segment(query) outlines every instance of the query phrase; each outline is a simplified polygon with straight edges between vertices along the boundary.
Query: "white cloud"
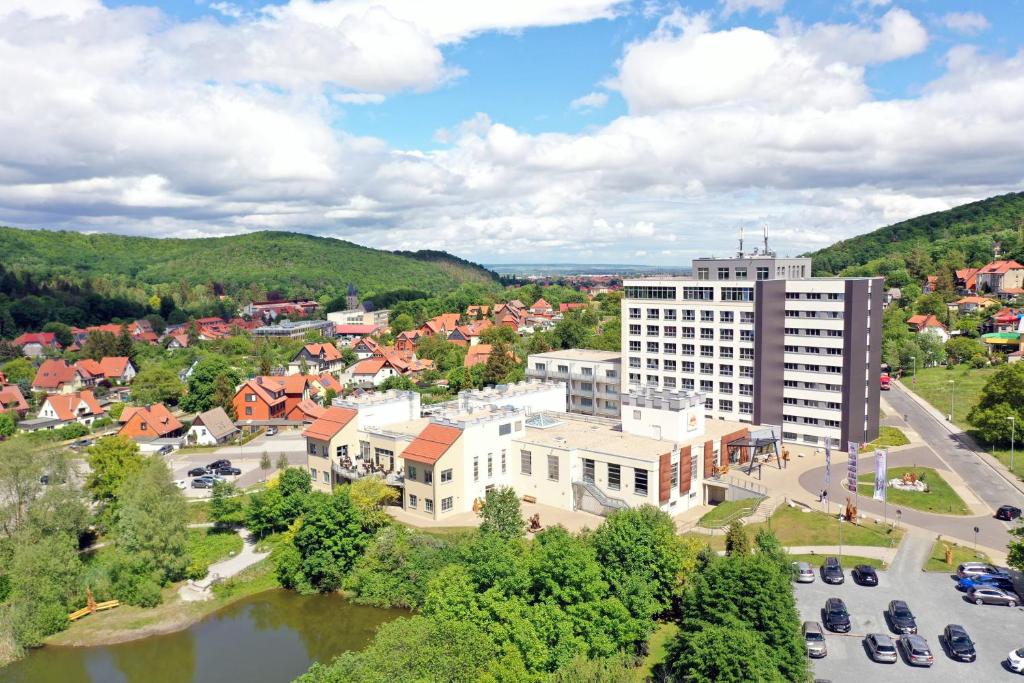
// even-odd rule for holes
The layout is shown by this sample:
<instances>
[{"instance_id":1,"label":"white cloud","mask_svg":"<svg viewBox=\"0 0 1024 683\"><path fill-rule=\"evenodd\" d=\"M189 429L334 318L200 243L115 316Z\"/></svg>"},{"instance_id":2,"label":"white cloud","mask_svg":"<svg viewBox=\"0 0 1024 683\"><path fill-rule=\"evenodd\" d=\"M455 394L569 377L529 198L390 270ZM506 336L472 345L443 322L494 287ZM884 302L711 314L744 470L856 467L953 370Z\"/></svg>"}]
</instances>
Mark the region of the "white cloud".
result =
<instances>
[{"instance_id":1,"label":"white cloud","mask_svg":"<svg viewBox=\"0 0 1024 683\"><path fill-rule=\"evenodd\" d=\"M224 16L237 19L243 17L243 10L238 6L229 2L211 2L209 7Z\"/></svg>"},{"instance_id":2,"label":"white cloud","mask_svg":"<svg viewBox=\"0 0 1024 683\"><path fill-rule=\"evenodd\" d=\"M942 24L954 31L968 35L975 35L984 31L990 28L990 24L986 17L982 14L977 12L953 12L945 14L941 18Z\"/></svg>"},{"instance_id":3,"label":"white cloud","mask_svg":"<svg viewBox=\"0 0 1024 683\"><path fill-rule=\"evenodd\" d=\"M769 13L781 12L786 0L719 0L722 7L722 16L727 17L733 14L741 14L755 8L760 14Z\"/></svg>"},{"instance_id":4,"label":"white cloud","mask_svg":"<svg viewBox=\"0 0 1024 683\"><path fill-rule=\"evenodd\" d=\"M338 104L374 103L393 90L434 88L457 71L438 47L488 29L486 12L470 5L462 16L442 2L433 16L415 3L298 2L224 25L212 19L178 23L149 8L106 9L94 3L65 0L61 12L0 11L0 223L162 235L195 236L274 228L329 234L384 248L445 248L478 260L617 260L629 253L676 263L702 253L729 253L739 225L771 224L774 247L792 254L893 221L1021 187L1024 177L1024 53L997 58L963 45L947 52L942 75L913 97L876 101L864 81L864 65L913 53L928 40L918 21L903 10L892 10L872 23L804 26L782 21L776 30L714 29L708 17L673 13L650 35L626 47L610 84L628 103L629 114L579 133L528 133L482 112L437 132L440 148L396 150L380 139L353 136L335 128ZM490 29L514 31L526 22L579 21L617 11L614 4L569 0L545 16L540 2L495 9Z\"/></svg>"},{"instance_id":5,"label":"white cloud","mask_svg":"<svg viewBox=\"0 0 1024 683\"><path fill-rule=\"evenodd\" d=\"M599 92L592 92L575 99L569 104L572 109L577 109L590 110L603 108L608 103L608 94Z\"/></svg>"}]
</instances>

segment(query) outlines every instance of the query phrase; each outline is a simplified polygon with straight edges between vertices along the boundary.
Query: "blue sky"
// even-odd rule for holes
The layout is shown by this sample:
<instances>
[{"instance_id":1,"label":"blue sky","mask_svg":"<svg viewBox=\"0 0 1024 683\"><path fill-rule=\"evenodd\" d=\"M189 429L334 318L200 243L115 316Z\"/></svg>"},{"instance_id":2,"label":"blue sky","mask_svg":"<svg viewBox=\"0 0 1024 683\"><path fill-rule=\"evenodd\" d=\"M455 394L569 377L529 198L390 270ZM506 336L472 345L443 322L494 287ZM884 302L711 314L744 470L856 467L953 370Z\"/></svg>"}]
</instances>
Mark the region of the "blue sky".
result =
<instances>
[{"instance_id":1,"label":"blue sky","mask_svg":"<svg viewBox=\"0 0 1024 683\"><path fill-rule=\"evenodd\" d=\"M0 223L36 227L195 237L270 228L316 232L383 248L441 248L488 263L573 261L681 263L698 254L730 250L739 226L771 225L781 250L795 253L908 217L1019 188L1024 181L1024 55L1024 2L719 0L685 3L596 0L522 0L516 4L438 0L234 0L9 0L0 24L0 136L16 142L0 150Z\"/></svg>"}]
</instances>

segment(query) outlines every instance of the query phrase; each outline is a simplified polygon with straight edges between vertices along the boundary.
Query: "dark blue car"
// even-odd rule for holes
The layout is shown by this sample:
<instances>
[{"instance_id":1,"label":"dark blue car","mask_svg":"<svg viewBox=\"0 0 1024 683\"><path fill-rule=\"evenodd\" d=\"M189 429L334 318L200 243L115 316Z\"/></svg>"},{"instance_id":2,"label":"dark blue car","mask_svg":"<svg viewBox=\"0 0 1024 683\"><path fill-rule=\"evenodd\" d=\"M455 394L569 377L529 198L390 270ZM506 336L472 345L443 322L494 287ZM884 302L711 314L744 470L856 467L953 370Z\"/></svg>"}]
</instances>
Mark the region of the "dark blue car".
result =
<instances>
[{"instance_id":1,"label":"dark blue car","mask_svg":"<svg viewBox=\"0 0 1024 683\"><path fill-rule=\"evenodd\" d=\"M1003 590L1014 590L1013 582L1008 574L1001 572L997 574L992 574L975 576L958 579L957 585L958 589L965 592L975 587L992 587L999 588Z\"/></svg>"}]
</instances>

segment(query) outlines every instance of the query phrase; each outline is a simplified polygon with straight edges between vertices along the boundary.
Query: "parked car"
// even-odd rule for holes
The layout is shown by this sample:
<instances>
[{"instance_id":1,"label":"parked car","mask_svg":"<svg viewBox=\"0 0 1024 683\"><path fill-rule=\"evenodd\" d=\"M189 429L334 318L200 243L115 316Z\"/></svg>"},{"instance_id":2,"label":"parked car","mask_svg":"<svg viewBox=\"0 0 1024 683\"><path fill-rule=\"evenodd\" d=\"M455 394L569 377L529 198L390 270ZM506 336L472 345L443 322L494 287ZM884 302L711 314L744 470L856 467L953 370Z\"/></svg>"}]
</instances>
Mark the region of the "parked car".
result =
<instances>
[{"instance_id":1,"label":"parked car","mask_svg":"<svg viewBox=\"0 0 1024 683\"><path fill-rule=\"evenodd\" d=\"M278 433L278 429L272 426L267 428L266 435L268 437L274 436Z\"/></svg>"},{"instance_id":2,"label":"parked car","mask_svg":"<svg viewBox=\"0 0 1024 683\"><path fill-rule=\"evenodd\" d=\"M898 660L898 655L896 647L893 640L889 635L880 633L872 633L867 635L864 642L872 659L877 662L884 663L896 663Z\"/></svg>"},{"instance_id":3,"label":"parked car","mask_svg":"<svg viewBox=\"0 0 1024 683\"><path fill-rule=\"evenodd\" d=\"M827 647L822 627L818 622L804 621L802 629L805 642L807 655L812 658L824 658L827 654Z\"/></svg>"},{"instance_id":4,"label":"parked car","mask_svg":"<svg viewBox=\"0 0 1024 683\"><path fill-rule=\"evenodd\" d=\"M187 474L190 477L204 476L210 473L205 467L196 467L189 470Z\"/></svg>"},{"instance_id":5,"label":"parked car","mask_svg":"<svg viewBox=\"0 0 1024 683\"><path fill-rule=\"evenodd\" d=\"M843 569L837 557L827 557L821 569L823 581L830 584L842 584L845 580Z\"/></svg>"},{"instance_id":6,"label":"parked car","mask_svg":"<svg viewBox=\"0 0 1024 683\"><path fill-rule=\"evenodd\" d=\"M161 455L167 455L173 452L173 447L170 445L164 445L157 451Z\"/></svg>"},{"instance_id":7,"label":"parked car","mask_svg":"<svg viewBox=\"0 0 1024 683\"><path fill-rule=\"evenodd\" d=\"M1008 574L1000 572L999 574L972 576L958 579L957 584L958 589L966 592L972 588L977 587L993 587L1008 591L1014 591L1013 581Z\"/></svg>"},{"instance_id":8,"label":"parked car","mask_svg":"<svg viewBox=\"0 0 1024 683\"><path fill-rule=\"evenodd\" d=\"M230 460L224 459L218 459L211 463L206 466L207 470L212 472L217 470L223 467L231 467L232 464Z\"/></svg>"},{"instance_id":9,"label":"parked car","mask_svg":"<svg viewBox=\"0 0 1024 683\"><path fill-rule=\"evenodd\" d=\"M797 582L802 583L813 583L815 579L814 571L810 564L806 562L793 562L794 577Z\"/></svg>"},{"instance_id":10,"label":"parked car","mask_svg":"<svg viewBox=\"0 0 1024 683\"><path fill-rule=\"evenodd\" d=\"M926 640L924 637L916 634L905 634L899 637L899 645L903 651L908 663L914 666L920 666L929 667L933 665L934 661L934 657Z\"/></svg>"},{"instance_id":11,"label":"parked car","mask_svg":"<svg viewBox=\"0 0 1024 683\"><path fill-rule=\"evenodd\" d=\"M1018 673L1024 673L1024 646L1010 652L1007 657L1006 663L1011 670Z\"/></svg>"},{"instance_id":12,"label":"parked car","mask_svg":"<svg viewBox=\"0 0 1024 683\"><path fill-rule=\"evenodd\" d=\"M958 565L957 576L961 578L970 576L989 575L1002 573L990 564L981 562L968 562Z\"/></svg>"},{"instance_id":13,"label":"parked car","mask_svg":"<svg viewBox=\"0 0 1024 683\"><path fill-rule=\"evenodd\" d=\"M184 480L175 480L174 483L176 487L182 490L186 489L188 486L188 481L183 479Z\"/></svg>"},{"instance_id":14,"label":"parked car","mask_svg":"<svg viewBox=\"0 0 1024 683\"><path fill-rule=\"evenodd\" d=\"M221 476L236 476L241 475L241 470L236 467L227 466L225 467L220 467L215 473Z\"/></svg>"},{"instance_id":15,"label":"parked car","mask_svg":"<svg viewBox=\"0 0 1024 683\"><path fill-rule=\"evenodd\" d=\"M1014 607L1021 603L1017 594L992 587L983 586L971 588L968 592L967 598L972 602L978 605L987 604L1002 605Z\"/></svg>"},{"instance_id":16,"label":"parked car","mask_svg":"<svg viewBox=\"0 0 1024 683\"><path fill-rule=\"evenodd\" d=\"M894 600L889 603L887 614L892 630L898 634L917 634L917 627L915 618L906 602L901 600Z\"/></svg>"},{"instance_id":17,"label":"parked car","mask_svg":"<svg viewBox=\"0 0 1024 683\"><path fill-rule=\"evenodd\" d=\"M1002 505L996 512L995 517L1000 520L1011 521L1020 518L1022 513L1020 508L1010 505Z\"/></svg>"},{"instance_id":18,"label":"parked car","mask_svg":"<svg viewBox=\"0 0 1024 683\"><path fill-rule=\"evenodd\" d=\"M865 565L861 564L854 567L851 573L854 582L863 586L878 586L878 576L874 568L869 565Z\"/></svg>"},{"instance_id":19,"label":"parked car","mask_svg":"<svg viewBox=\"0 0 1024 683\"><path fill-rule=\"evenodd\" d=\"M843 601L839 598L832 597L826 600L824 611L824 623L825 627L832 631L845 633L850 631L851 623L848 611Z\"/></svg>"},{"instance_id":20,"label":"parked car","mask_svg":"<svg viewBox=\"0 0 1024 683\"><path fill-rule=\"evenodd\" d=\"M192 488L202 489L203 488L212 488L215 480L209 475L205 475L203 476L194 478L191 484Z\"/></svg>"},{"instance_id":21,"label":"parked car","mask_svg":"<svg viewBox=\"0 0 1024 683\"><path fill-rule=\"evenodd\" d=\"M969 662L975 661L976 657L976 652L974 644L964 627L956 624L950 624L945 627L943 634L943 638L947 649L951 657L960 661Z\"/></svg>"}]
</instances>

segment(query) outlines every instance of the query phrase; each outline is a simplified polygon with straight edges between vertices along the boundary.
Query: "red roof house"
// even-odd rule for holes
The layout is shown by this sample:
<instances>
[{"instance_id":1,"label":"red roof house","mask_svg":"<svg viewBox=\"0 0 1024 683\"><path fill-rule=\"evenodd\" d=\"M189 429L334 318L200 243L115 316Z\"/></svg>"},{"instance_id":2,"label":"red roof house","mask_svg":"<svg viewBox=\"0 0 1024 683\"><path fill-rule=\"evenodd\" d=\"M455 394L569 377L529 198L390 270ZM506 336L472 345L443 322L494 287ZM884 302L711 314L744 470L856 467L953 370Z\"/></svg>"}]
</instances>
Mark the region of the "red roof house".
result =
<instances>
[{"instance_id":1,"label":"red roof house","mask_svg":"<svg viewBox=\"0 0 1024 683\"><path fill-rule=\"evenodd\" d=\"M125 407L119 420L123 425L118 432L119 436L147 439L164 438L180 436L184 426L170 411L164 404L159 403L144 407Z\"/></svg>"},{"instance_id":2,"label":"red roof house","mask_svg":"<svg viewBox=\"0 0 1024 683\"><path fill-rule=\"evenodd\" d=\"M92 391L84 390L79 392L51 395L46 398L39 412L38 417L59 420L63 423L79 422L87 426L92 424L94 420L104 415L105 411L98 403Z\"/></svg>"}]
</instances>

